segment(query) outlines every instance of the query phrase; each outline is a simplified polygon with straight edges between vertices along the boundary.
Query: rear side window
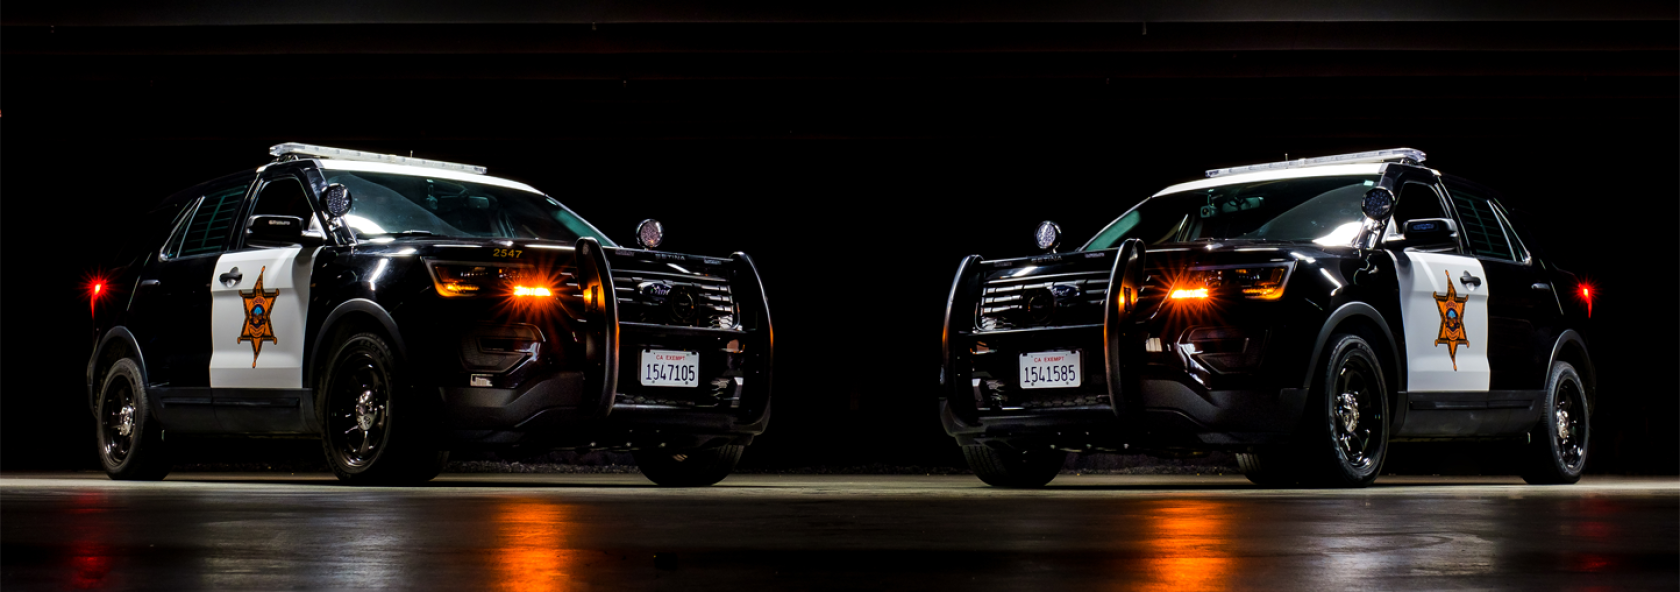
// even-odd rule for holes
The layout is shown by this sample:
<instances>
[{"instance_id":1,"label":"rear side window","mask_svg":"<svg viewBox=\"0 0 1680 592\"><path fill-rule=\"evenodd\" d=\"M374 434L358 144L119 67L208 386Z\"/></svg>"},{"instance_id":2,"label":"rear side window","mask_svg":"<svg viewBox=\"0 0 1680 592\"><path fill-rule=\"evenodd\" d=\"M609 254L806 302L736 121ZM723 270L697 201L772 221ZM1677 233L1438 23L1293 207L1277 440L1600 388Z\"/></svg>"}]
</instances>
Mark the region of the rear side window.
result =
<instances>
[{"instance_id":1,"label":"rear side window","mask_svg":"<svg viewBox=\"0 0 1680 592\"><path fill-rule=\"evenodd\" d=\"M230 235L236 225L236 217L241 207L248 184L240 184L236 186L224 186L214 189L205 196L187 224L185 232L174 256L188 256L219 252L223 250Z\"/></svg>"},{"instance_id":2,"label":"rear side window","mask_svg":"<svg viewBox=\"0 0 1680 592\"><path fill-rule=\"evenodd\" d=\"M1473 254L1480 256L1509 260L1514 259L1510 244L1489 200L1485 197L1460 187L1449 186L1449 191L1459 215L1461 230Z\"/></svg>"}]
</instances>

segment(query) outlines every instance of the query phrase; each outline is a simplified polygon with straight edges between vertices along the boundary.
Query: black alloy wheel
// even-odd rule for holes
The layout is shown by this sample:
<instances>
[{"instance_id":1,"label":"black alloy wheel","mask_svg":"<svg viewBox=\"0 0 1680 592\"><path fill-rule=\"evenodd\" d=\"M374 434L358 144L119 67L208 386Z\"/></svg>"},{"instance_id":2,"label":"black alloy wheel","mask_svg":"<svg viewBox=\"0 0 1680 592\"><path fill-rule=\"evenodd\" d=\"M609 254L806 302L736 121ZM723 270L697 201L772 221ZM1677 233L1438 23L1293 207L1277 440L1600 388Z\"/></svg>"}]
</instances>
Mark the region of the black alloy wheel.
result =
<instances>
[{"instance_id":1,"label":"black alloy wheel","mask_svg":"<svg viewBox=\"0 0 1680 592\"><path fill-rule=\"evenodd\" d=\"M138 364L128 357L115 362L105 376L95 411L98 423L96 440L100 460L109 477L118 480L160 480L169 473L171 465L167 449L163 442L161 428L151 419L146 392Z\"/></svg>"},{"instance_id":2,"label":"black alloy wheel","mask_svg":"<svg viewBox=\"0 0 1680 592\"><path fill-rule=\"evenodd\" d=\"M1529 484L1569 484L1579 481L1587 459L1590 430L1589 418L1590 410L1585 387L1579 374L1571 364L1559 361L1554 364L1548 377L1544 416L1539 424L1530 434L1530 440L1525 451L1527 458L1522 476Z\"/></svg>"},{"instance_id":3,"label":"black alloy wheel","mask_svg":"<svg viewBox=\"0 0 1680 592\"><path fill-rule=\"evenodd\" d=\"M1308 483L1330 487L1366 487L1376 479L1386 458L1389 428L1387 386L1375 352L1364 339L1356 335L1342 334L1331 337L1324 364L1315 380L1307 411L1308 428L1305 433L1306 473L1302 476Z\"/></svg>"},{"instance_id":4,"label":"black alloy wheel","mask_svg":"<svg viewBox=\"0 0 1680 592\"><path fill-rule=\"evenodd\" d=\"M360 332L340 342L320 390L323 395L323 446L330 466L340 480L357 484L411 484L425 482L440 473L447 458L447 452L436 450L425 437L426 416L418 398L412 400L413 409L404 408L405 401L399 395L395 358L390 347L380 335Z\"/></svg>"}]
</instances>

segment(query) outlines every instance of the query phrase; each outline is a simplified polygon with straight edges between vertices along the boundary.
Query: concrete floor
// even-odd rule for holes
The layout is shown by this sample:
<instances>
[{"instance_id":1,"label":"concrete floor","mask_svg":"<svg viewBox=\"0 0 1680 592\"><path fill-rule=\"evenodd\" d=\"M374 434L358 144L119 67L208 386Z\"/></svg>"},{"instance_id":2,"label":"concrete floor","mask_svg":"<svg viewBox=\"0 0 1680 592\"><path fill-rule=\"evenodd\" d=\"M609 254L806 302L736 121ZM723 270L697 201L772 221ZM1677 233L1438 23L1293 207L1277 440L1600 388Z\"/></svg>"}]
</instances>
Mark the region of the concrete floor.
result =
<instances>
[{"instance_id":1,"label":"concrete floor","mask_svg":"<svg viewBox=\"0 0 1680 592\"><path fill-rule=\"evenodd\" d=\"M540 591L633 589L704 590L810 589L1117 590L1282 589L1292 590L1613 589L1680 587L1680 478L1590 478L1575 486L1531 487L1513 478L1383 478L1370 490L1259 490L1237 476L1061 476L1047 489L1024 491L989 489L971 477L737 475L710 489L653 488L640 475L444 475L428 487L379 489L340 487L329 475L175 474L163 483L116 483L98 474L0 474L0 588L11 590L106 589L336 589L372 587L415 589Z\"/></svg>"}]
</instances>

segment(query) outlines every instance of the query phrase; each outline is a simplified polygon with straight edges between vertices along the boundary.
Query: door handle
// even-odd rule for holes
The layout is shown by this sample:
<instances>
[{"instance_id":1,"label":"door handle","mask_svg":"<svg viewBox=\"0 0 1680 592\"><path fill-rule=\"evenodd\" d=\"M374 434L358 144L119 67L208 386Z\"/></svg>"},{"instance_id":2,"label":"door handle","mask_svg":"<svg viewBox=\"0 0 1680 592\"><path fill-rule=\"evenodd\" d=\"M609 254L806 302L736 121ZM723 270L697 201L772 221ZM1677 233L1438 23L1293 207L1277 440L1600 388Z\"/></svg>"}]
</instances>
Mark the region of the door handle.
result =
<instances>
[{"instance_id":1,"label":"door handle","mask_svg":"<svg viewBox=\"0 0 1680 592\"><path fill-rule=\"evenodd\" d=\"M155 287L161 285L160 280L154 279L148 279L140 282L140 288L146 288Z\"/></svg>"},{"instance_id":2,"label":"door handle","mask_svg":"<svg viewBox=\"0 0 1680 592\"><path fill-rule=\"evenodd\" d=\"M233 287L239 284L242 280L243 276L236 266L229 271L220 275L218 279L223 283L225 287Z\"/></svg>"},{"instance_id":3,"label":"door handle","mask_svg":"<svg viewBox=\"0 0 1680 592\"><path fill-rule=\"evenodd\" d=\"M1459 279L1461 284L1467 286L1475 286L1479 288L1481 286L1482 282L1481 278L1472 275L1466 270Z\"/></svg>"},{"instance_id":4,"label":"door handle","mask_svg":"<svg viewBox=\"0 0 1680 592\"><path fill-rule=\"evenodd\" d=\"M1550 291L1551 287L1548 283L1542 282L1532 284L1531 289L1539 291Z\"/></svg>"}]
</instances>

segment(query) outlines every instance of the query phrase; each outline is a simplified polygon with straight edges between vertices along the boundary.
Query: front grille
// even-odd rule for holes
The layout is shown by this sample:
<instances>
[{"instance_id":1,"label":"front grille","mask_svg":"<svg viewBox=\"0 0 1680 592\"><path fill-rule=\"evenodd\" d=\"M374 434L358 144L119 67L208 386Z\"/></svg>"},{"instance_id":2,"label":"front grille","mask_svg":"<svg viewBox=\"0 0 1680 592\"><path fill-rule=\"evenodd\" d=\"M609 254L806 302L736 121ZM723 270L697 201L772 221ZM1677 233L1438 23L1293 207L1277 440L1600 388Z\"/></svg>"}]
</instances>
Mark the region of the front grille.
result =
<instances>
[{"instance_id":1,"label":"front grille","mask_svg":"<svg viewBox=\"0 0 1680 592\"><path fill-rule=\"evenodd\" d=\"M999 330L1037 327L1102 323L1102 306L1106 300L1109 270L1041 275L1018 278L1005 277L988 280L984 286L978 312L978 322L980 330Z\"/></svg>"},{"instance_id":2,"label":"front grille","mask_svg":"<svg viewBox=\"0 0 1680 592\"><path fill-rule=\"evenodd\" d=\"M642 271L625 271L613 277L615 290L618 299L620 319L624 321L676 326L719 328L732 328L736 325L738 316L731 288L727 280L710 276Z\"/></svg>"}]
</instances>

